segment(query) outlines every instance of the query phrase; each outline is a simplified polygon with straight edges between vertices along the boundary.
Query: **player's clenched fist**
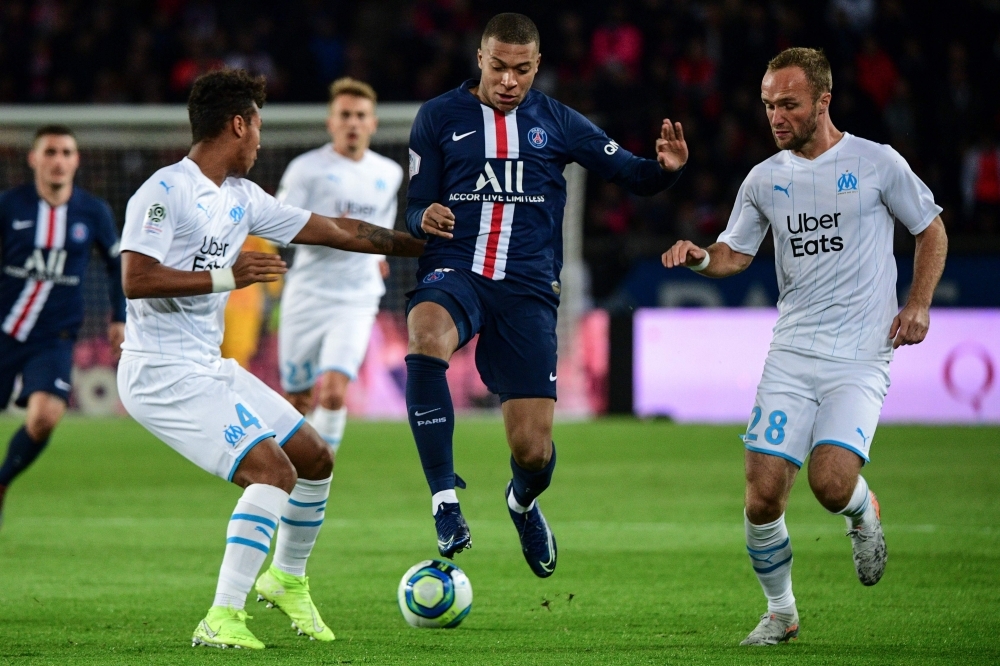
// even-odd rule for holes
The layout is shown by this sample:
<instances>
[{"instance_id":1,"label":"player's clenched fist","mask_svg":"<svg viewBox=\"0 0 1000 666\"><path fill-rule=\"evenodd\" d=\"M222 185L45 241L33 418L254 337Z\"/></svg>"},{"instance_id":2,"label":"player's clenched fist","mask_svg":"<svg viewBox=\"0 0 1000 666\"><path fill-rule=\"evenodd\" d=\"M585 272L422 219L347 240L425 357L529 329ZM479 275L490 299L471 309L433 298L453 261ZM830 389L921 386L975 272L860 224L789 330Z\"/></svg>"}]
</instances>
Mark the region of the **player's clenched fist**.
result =
<instances>
[{"instance_id":1,"label":"player's clenched fist","mask_svg":"<svg viewBox=\"0 0 1000 666\"><path fill-rule=\"evenodd\" d=\"M232 269L237 289L259 282L275 282L288 271L286 263L277 255L268 253L245 251L240 253Z\"/></svg>"},{"instance_id":2,"label":"player's clenched fist","mask_svg":"<svg viewBox=\"0 0 1000 666\"><path fill-rule=\"evenodd\" d=\"M449 208L438 203L434 203L427 207L423 213L421 223L421 229L427 234L449 239L453 237L452 233L455 223L455 216Z\"/></svg>"},{"instance_id":3,"label":"player's clenched fist","mask_svg":"<svg viewBox=\"0 0 1000 666\"><path fill-rule=\"evenodd\" d=\"M667 268L671 268L685 266L696 266L706 257L706 250L687 240L682 240L676 242L673 246L664 253L661 258L663 265Z\"/></svg>"},{"instance_id":4,"label":"player's clenched fist","mask_svg":"<svg viewBox=\"0 0 1000 666\"><path fill-rule=\"evenodd\" d=\"M918 344L924 340L929 328L929 308L915 305L907 304L892 321L890 329L889 336L893 343L893 349L905 345Z\"/></svg>"}]
</instances>

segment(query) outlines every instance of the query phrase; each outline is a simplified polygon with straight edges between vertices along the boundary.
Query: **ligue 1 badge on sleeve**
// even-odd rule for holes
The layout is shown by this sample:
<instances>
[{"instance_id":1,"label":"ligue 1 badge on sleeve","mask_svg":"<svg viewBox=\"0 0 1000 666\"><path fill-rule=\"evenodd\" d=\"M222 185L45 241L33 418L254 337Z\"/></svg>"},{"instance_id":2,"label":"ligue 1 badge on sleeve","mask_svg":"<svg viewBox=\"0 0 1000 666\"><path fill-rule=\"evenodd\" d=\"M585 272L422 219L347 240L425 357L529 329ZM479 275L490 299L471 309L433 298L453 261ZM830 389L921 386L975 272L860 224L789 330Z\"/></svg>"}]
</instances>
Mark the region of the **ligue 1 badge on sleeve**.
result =
<instances>
[{"instance_id":1,"label":"ligue 1 badge on sleeve","mask_svg":"<svg viewBox=\"0 0 1000 666\"><path fill-rule=\"evenodd\" d=\"M561 294L561 284L557 281L551 281L551 288L553 292L557 296Z\"/></svg>"}]
</instances>

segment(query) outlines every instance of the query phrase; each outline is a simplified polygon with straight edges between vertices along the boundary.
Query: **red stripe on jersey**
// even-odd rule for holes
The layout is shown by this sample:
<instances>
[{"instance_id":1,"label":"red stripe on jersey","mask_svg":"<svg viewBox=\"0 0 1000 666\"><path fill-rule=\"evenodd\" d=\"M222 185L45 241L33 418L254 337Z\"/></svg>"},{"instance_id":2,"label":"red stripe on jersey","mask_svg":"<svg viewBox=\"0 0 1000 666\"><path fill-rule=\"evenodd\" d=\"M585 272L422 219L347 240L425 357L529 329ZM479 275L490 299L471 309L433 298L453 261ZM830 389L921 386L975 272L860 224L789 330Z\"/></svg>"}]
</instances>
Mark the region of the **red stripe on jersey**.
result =
<instances>
[{"instance_id":1,"label":"red stripe on jersey","mask_svg":"<svg viewBox=\"0 0 1000 666\"><path fill-rule=\"evenodd\" d=\"M501 203L494 203L492 213L490 230L487 242L482 276L492 279L495 273L497 254L497 248L499 243L502 224L504 205Z\"/></svg>"},{"instance_id":2,"label":"red stripe on jersey","mask_svg":"<svg viewBox=\"0 0 1000 666\"><path fill-rule=\"evenodd\" d=\"M37 281L33 290L20 315L11 330L11 337L17 338L21 327L27 318L32 309L32 307L36 300L44 285L44 281Z\"/></svg>"},{"instance_id":3,"label":"red stripe on jersey","mask_svg":"<svg viewBox=\"0 0 1000 666\"><path fill-rule=\"evenodd\" d=\"M494 109L495 124L496 128L497 159L506 159L508 156L506 118L504 114ZM496 219L496 212L494 212L494 219Z\"/></svg>"},{"instance_id":4,"label":"red stripe on jersey","mask_svg":"<svg viewBox=\"0 0 1000 666\"><path fill-rule=\"evenodd\" d=\"M56 230L56 207L49 207L48 228L45 247L51 249L54 243Z\"/></svg>"}]
</instances>

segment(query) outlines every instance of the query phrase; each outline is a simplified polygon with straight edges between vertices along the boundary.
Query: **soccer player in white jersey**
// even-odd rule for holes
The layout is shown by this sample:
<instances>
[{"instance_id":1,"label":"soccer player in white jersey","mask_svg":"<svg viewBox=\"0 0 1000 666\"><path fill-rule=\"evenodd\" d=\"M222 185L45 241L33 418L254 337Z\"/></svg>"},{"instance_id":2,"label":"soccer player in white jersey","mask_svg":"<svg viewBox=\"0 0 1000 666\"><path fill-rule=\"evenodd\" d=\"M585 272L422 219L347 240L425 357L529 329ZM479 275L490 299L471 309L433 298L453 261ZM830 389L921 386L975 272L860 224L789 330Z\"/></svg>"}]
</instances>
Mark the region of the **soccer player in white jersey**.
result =
<instances>
[{"instance_id":1,"label":"soccer player in white jersey","mask_svg":"<svg viewBox=\"0 0 1000 666\"><path fill-rule=\"evenodd\" d=\"M257 595L285 612L299 631L319 640L334 640L311 600L305 566L324 519L334 457L325 442L287 401L233 361L220 357L223 314L229 291L258 282L271 282L287 269L277 255L239 251L249 233L280 243L320 244L358 252L414 256L423 250L419 240L354 219L325 217L280 203L244 177L257 159L266 82L237 69L208 73L194 83L188 106L194 143L186 159L156 171L128 202L122 243L123 285L127 301L126 336L117 379L122 400L129 413L146 428L197 466L245 488L228 525L226 546L213 605L195 630L192 643L220 647L264 648L246 626L245 600L277 532L273 565L256 580Z\"/></svg>"},{"instance_id":2,"label":"soccer player in white jersey","mask_svg":"<svg viewBox=\"0 0 1000 666\"><path fill-rule=\"evenodd\" d=\"M829 63L821 51L791 47L769 62L760 93L779 153L753 168L743 183L725 232L706 249L682 239L662 256L666 268L685 266L715 279L739 273L750 264L769 228L773 233L779 290L779 316L747 429L744 435L746 476L745 523L748 555L768 601L768 609L742 645L771 645L797 637L799 621L791 583L792 550L784 519L787 499L799 469L809 455L808 480L814 495L828 511L845 516L857 575L863 585L874 585L882 576L887 558L878 502L859 471L866 462L889 381L889 362L896 347L922 342L929 328L929 307L945 261L948 239L931 192L894 149L837 130L829 115L832 81ZM916 237L913 283L905 306L897 314L895 261L892 254L895 219Z\"/></svg>"},{"instance_id":3,"label":"soccer player in white jersey","mask_svg":"<svg viewBox=\"0 0 1000 666\"><path fill-rule=\"evenodd\" d=\"M279 349L282 385L290 402L304 415L312 411L307 420L337 452L344 432L348 412L344 403L348 383L355 378L365 355L389 268L385 258L316 246L298 247L287 277L282 298ZM333 142L299 156L290 163L282 179L276 198L284 203L332 216L347 215L391 230L395 224L398 192L404 172L398 163L369 149L370 140L377 128L376 93L368 84L345 76L330 85L330 111L326 125ZM313 409L313 384L318 388L318 405Z\"/></svg>"}]
</instances>

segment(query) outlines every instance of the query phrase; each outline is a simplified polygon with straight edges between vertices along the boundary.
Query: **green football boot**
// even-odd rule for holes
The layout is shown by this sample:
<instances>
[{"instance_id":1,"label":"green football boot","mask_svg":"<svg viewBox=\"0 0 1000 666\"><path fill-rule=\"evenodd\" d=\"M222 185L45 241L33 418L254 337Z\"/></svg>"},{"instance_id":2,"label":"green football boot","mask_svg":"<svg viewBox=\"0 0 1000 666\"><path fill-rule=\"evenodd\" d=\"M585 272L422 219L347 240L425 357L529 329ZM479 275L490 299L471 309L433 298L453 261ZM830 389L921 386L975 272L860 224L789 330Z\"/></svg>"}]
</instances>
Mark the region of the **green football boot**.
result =
<instances>
[{"instance_id":1,"label":"green football boot","mask_svg":"<svg viewBox=\"0 0 1000 666\"><path fill-rule=\"evenodd\" d=\"M276 607L287 615L292 621L292 627L298 631L299 635L307 635L311 640L330 641L335 640L335 635L324 623L311 598L308 579L304 576L295 576L284 572L272 565L257 580L255 586L258 596L258 602L267 601L267 608Z\"/></svg>"},{"instance_id":2,"label":"green football boot","mask_svg":"<svg viewBox=\"0 0 1000 666\"><path fill-rule=\"evenodd\" d=\"M253 635L246 625L246 621L249 616L245 611L222 606L214 606L209 609L207 616L200 622L193 635L192 646L202 645L224 649L230 647L248 649L264 649L265 645Z\"/></svg>"}]
</instances>

